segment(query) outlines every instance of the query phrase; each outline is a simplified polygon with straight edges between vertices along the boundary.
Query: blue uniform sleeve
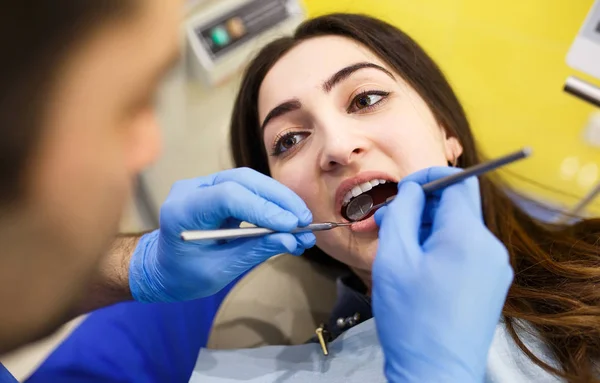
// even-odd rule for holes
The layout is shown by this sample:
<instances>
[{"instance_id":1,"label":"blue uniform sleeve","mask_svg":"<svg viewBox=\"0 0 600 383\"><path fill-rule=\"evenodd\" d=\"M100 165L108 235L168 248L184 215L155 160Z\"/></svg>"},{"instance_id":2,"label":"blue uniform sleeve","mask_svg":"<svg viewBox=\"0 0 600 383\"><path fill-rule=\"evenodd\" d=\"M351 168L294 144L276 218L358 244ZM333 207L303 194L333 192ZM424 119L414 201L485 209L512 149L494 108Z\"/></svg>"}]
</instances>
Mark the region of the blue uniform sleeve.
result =
<instances>
[{"instance_id":1,"label":"blue uniform sleeve","mask_svg":"<svg viewBox=\"0 0 600 383\"><path fill-rule=\"evenodd\" d=\"M123 303L100 310L89 315L82 323L50 356L26 382L31 383L49 382L64 383L76 382L81 383L106 382L188 382L197 358L200 348L206 345L213 320L220 304L231 287L229 287L216 295L198 300L179 303L146 304L134 302Z\"/></svg>"},{"instance_id":2,"label":"blue uniform sleeve","mask_svg":"<svg viewBox=\"0 0 600 383\"><path fill-rule=\"evenodd\" d=\"M18 382L8 370L0 363L0 383L18 383Z\"/></svg>"}]
</instances>

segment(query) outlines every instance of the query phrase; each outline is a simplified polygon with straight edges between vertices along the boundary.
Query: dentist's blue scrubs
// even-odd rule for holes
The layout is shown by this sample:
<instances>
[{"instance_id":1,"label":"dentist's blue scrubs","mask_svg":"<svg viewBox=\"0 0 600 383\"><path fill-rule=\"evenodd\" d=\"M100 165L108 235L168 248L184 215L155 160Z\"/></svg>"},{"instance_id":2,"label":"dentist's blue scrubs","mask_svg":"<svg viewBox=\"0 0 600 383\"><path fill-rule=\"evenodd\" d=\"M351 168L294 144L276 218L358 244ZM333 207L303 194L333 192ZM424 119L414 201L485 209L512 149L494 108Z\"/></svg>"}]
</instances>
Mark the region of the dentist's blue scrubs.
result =
<instances>
[{"instance_id":1,"label":"dentist's blue scrubs","mask_svg":"<svg viewBox=\"0 0 600 383\"><path fill-rule=\"evenodd\" d=\"M89 315L26 382L44 383L149 382L188 382L197 358L200 348L206 345L214 317L220 305L233 284L216 295L195 301L164 304L146 304L134 302L123 303L99 310ZM0 383L17 382L0 364Z\"/></svg>"},{"instance_id":2,"label":"dentist's blue scrubs","mask_svg":"<svg viewBox=\"0 0 600 383\"><path fill-rule=\"evenodd\" d=\"M1 363L0 365L0 382L3 383L10 383L17 382L17 381L6 369Z\"/></svg>"}]
</instances>

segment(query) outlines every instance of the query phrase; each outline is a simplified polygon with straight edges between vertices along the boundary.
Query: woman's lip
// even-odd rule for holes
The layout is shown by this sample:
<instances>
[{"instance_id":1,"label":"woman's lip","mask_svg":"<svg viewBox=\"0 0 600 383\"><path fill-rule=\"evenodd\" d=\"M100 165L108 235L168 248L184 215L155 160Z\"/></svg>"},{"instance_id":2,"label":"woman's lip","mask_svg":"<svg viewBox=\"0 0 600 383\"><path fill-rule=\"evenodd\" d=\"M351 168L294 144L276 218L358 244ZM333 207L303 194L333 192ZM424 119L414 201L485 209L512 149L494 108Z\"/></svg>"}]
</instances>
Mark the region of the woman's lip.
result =
<instances>
[{"instance_id":1,"label":"woman's lip","mask_svg":"<svg viewBox=\"0 0 600 383\"><path fill-rule=\"evenodd\" d=\"M360 233L365 232L370 232L375 231L379 228L378 227L375 221L374 215L373 215L368 218L354 223L350 226L351 231Z\"/></svg>"}]
</instances>

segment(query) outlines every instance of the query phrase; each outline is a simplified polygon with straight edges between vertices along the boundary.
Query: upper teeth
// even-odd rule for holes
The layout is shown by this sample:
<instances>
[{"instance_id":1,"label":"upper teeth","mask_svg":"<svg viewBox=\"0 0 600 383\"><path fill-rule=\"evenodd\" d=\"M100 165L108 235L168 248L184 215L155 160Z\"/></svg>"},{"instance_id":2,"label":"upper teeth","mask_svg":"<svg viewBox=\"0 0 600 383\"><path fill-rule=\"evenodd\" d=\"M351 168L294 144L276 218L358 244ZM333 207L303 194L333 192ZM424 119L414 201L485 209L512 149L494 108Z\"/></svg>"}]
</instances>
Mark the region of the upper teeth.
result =
<instances>
[{"instance_id":1,"label":"upper teeth","mask_svg":"<svg viewBox=\"0 0 600 383\"><path fill-rule=\"evenodd\" d=\"M357 197L361 194L370 190L374 187L381 184L384 184L388 181L381 179L373 179L375 180L368 181L355 186L348 192L344 195L343 204L347 204L353 197Z\"/></svg>"}]
</instances>

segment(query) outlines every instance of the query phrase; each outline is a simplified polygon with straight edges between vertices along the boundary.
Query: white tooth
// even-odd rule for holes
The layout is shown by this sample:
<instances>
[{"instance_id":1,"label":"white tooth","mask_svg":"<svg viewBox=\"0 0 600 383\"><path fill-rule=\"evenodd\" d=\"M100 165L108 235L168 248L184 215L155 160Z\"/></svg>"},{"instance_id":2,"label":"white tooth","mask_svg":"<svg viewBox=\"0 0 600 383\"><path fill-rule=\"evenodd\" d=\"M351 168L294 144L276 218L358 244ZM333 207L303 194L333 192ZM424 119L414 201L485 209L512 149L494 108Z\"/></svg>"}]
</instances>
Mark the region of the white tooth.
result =
<instances>
[{"instance_id":1,"label":"white tooth","mask_svg":"<svg viewBox=\"0 0 600 383\"><path fill-rule=\"evenodd\" d=\"M351 193L347 193L344 197L343 204L347 204L351 199L352 198L352 194Z\"/></svg>"},{"instance_id":2,"label":"white tooth","mask_svg":"<svg viewBox=\"0 0 600 383\"><path fill-rule=\"evenodd\" d=\"M385 184L387 181L383 179L379 179L379 183L381 184Z\"/></svg>"},{"instance_id":3,"label":"white tooth","mask_svg":"<svg viewBox=\"0 0 600 383\"><path fill-rule=\"evenodd\" d=\"M352 191L350 191L346 193L346 197L348 200L348 201L352 199L353 197Z\"/></svg>"},{"instance_id":4,"label":"white tooth","mask_svg":"<svg viewBox=\"0 0 600 383\"><path fill-rule=\"evenodd\" d=\"M370 183L372 187L374 187L380 184L380 181L377 179L373 179L375 180L371 180Z\"/></svg>"},{"instance_id":5,"label":"white tooth","mask_svg":"<svg viewBox=\"0 0 600 383\"><path fill-rule=\"evenodd\" d=\"M361 190L360 186L356 186L352 188L351 192L354 198L355 197L359 195L362 194L362 188Z\"/></svg>"},{"instance_id":6,"label":"white tooth","mask_svg":"<svg viewBox=\"0 0 600 383\"><path fill-rule=\"evenodd\" d=\"M363 193L368 191L372 189L372 186L370 182L368 181L364 183L359 185Z\"/></svg>"}]
</instances>

